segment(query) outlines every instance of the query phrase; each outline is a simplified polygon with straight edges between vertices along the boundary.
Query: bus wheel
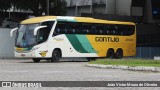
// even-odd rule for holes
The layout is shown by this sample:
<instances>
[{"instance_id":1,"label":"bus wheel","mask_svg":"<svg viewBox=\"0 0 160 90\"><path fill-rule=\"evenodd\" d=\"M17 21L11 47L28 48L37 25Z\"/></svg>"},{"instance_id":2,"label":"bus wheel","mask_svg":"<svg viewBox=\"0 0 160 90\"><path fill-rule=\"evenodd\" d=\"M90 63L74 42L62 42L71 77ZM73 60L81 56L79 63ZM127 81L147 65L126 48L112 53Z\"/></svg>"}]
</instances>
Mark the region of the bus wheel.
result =
<instances>
[{"instance_id":1,"label":"bus wheel","mask_svg":"<svg viewBox=\"0 0 160 90\"><path fill-rule=\"evenodd\" d=\"M58 62L60 60L61 56L61 54L59 50L54 50L52 54L51 62Z\"/></svg>"},{"instance_id":2,"label":"bus wheel","mask_svg":"<svg viewBox=\"0 0 160 90\"><path fill-rule=\"evenodd\" d=\"M40 59L38 58L33 58L32 60L36 63L40 62Z\"/></svg>"},{"instance_id":3,"label":"bus wheel","mask_svg":"<svg viewBox=\"0 0 160 90\"><path fill-rule=\"evenodd\" d=\"M111 58L110 59L114 58L115 54L114 55L114 50L113 49L109 49L107 52L107 58Z\"/></svg>"},{"instance_id":4,"label":"bus wheel","mask_svg":"<svg viewBox=\"0 0 160 90\"><path fill-rule=\"evenodd\" d=\"M119 49L117 50L115 55L116 59L121 59L123 56L123 50L121 49Z\"/></svg>"}]
</instances>

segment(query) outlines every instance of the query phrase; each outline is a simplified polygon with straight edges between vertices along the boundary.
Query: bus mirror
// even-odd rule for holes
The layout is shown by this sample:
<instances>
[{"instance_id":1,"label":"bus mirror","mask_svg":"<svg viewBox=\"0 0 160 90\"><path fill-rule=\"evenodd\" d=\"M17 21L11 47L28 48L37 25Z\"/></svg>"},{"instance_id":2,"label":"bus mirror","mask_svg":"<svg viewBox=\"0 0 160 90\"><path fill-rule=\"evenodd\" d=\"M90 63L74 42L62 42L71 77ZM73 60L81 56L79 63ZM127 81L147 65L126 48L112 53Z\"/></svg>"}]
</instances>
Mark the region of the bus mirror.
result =
<instances>
[{"instance_id":1,"label":"bus mirror","mask_svg":"<svg viewBox=\"0 0 160 90\"><path fill-rule=\"evenodd\" d=\"M37 32L39 29L47 27L48 26L39 26L35 28L34 31L34 35L37 35Z\"/></svg>"},{"instance_id":2,"label":"bus mirror","mask_svg":"<svg viewBox=\"0 0 160 90\"><path fill-rule=\"evenodd\" d=\"M17 28L15 28L11 30L10 33L11 38L13 36L13 32L19 29Z\"/></svg>"}]
</instances>

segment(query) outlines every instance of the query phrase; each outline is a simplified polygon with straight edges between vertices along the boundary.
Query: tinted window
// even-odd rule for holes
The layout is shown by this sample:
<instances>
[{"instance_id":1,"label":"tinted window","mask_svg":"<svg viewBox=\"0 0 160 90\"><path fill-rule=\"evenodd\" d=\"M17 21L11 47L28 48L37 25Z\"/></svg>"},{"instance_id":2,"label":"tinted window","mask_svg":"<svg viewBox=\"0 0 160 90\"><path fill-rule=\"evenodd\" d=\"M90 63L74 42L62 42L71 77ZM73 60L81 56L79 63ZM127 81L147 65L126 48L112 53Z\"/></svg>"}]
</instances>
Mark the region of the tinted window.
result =
<instances>
[{"instance_id":1,"label":"tinted window","mask_svg":"<svg viewBox=\"0 0 160 90\"><path fill-rule=\"evenodd\" d=\"M131 25L117 25L118 28L117 29L118 35L133 35L134 33L135 27Z\"/></svg>"},{"instance_id":2,"label":"tinted window","mask_svg":"<svg viewBox=\"0 0 160 90\"><path fill-rule=\"evenodd\" d=\"M108 24L95 24L87 23L71 22L58 22L54 32L56 35L61 34L83 34L94 35L92 34L97 35L123 35L127 36L125 35L130 35L134 34L135 27L132 25L124 25Z\"/></svg>"},{"instance_id":3,"label":"tinted window","mask_svg":"<svg viewBox=\"0 0 160 90\"><path fill-rule=\"evenodd\" d=\"M62 22L58 22L55 29L54 34L54 35L63 34L67 34L68 32L66 23Z\"/></svg>"},{"instance_id":4,"label":"tinted window","mask_svg":"<svg viewBox=\"0 0 160 90\"><path fill-rule=\"evenodd\" d=\"M80 34L81 32L82 26L81 25L83 24L79 23L67 23L68 29L68 34Z\"/></svg>"},{"instance_id":5,"label":"tinted window","mask_svg":"<svg viewBox=\"0 0 160 90\"><path fill-rule=\"evenodd\" d=\"M97 25L96 27L95 34L101 35L102 33L102 35L107 34L108 31L106 25Z\"/></svg>"},{"instance_id":6,"label":"tinted window","mask_svg":"<svg viewBox=\"0 0 160 90\"><path fill-rule=\"evenodd\" d=\"M82 27L81 34L94 34L94 25L92 24L83 24Z\"/></svg>"},{"instance_id":7,"label":"tinted window","mask_svg":"<svg viewBox=\"0 0 160 90\"><path fill-rule=\"evenodd\" d=\"M38 31L38 43L40 43L45 42L48 38L50 32L53 26L54 22L55 21L47 21L45 22L44 22L40 25L44 26L48 26L46 28L42 28L39 30Z\"/></svg>"}]
</instances>

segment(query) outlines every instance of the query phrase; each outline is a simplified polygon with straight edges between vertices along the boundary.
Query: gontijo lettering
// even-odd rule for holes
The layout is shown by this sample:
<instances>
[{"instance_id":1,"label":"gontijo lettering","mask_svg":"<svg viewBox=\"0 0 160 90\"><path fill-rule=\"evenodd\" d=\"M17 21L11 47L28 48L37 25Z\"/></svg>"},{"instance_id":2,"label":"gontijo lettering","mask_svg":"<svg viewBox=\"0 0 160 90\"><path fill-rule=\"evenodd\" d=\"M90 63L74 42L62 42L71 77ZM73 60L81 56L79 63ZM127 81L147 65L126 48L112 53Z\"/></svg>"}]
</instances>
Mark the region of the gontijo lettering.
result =
<instances>
[{"instance_id":1,"label":"gontijo lettering","mask_svg":"<svg viewBox=\"0 0 160 90\"><path fill-rule=\"evenodd\" d=\"M119 42L119 38L117 37L111 38L113 37L96 37L95 40L97 42Z\"/></svg>"}]
</instances>

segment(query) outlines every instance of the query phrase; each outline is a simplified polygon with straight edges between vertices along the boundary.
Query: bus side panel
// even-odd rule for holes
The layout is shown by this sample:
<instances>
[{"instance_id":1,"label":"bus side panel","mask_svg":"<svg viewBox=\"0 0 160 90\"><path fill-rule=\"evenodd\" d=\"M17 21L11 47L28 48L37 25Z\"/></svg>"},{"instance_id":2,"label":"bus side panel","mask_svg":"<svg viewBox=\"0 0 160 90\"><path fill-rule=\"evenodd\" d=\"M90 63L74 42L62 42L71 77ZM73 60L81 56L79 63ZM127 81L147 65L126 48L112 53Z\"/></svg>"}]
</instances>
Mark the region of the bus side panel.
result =
<instances>
[{"instance_id":1,"label":"bus side panel","mask_svg":"<svg viewBox=\"0 0 160 90\"><path fill-rule=\"evenodd\" d=\"M98 56L95 52L94 53L92 49L91 51L91 48L88 44L89 43L84 43L83 41L85 40L79 40L79 38L75 35L69 35L61 34L63 35L58 35L56 36L51 39L50 40L48 43L48 45L50 49L49 52L50 50L50 56L52 56L52 53L54 49L59 48L62 52L62 57L98 57ZM88 48L90 47L90 51L87 51L89 50L85 48L89 47Z\"/></svg>"},{"instance_id":2,"label":"bus side panel","mask_svg":"<svg viewBox=\"0 0 160 90\"><path fill-rule=\"evenodd\" d=\"M117 36L101 35L87 35L87 37L90 42L96 51L98 55L98 56L102 57L106 57L107 52L109 48L110 48L114 49L114 53L116 53L116 50L120 48L123 50L123 55L126 56L134 56L136 51L136 45L135 38L134 34L133 36Z\"/></svg>"}]
</instances>

